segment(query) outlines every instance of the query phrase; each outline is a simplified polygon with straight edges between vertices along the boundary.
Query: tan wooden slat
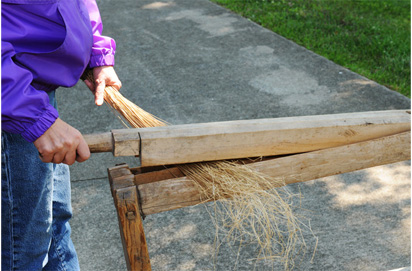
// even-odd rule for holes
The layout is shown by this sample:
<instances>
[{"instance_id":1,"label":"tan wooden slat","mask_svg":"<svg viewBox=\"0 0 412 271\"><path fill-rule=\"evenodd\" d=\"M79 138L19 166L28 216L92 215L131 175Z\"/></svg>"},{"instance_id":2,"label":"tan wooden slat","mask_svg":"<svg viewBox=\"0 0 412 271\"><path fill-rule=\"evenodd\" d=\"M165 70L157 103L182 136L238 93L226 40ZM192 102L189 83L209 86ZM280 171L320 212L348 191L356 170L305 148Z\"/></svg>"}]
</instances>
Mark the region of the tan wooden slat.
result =
<instances>
[{"instance_id":1,"label":"tan wooden slat","mask_svg":"<svg viewBox=\"0 0 412 271\"><path fill-rule=\"evenodd\" d=\"M142 166L149 166L175 164L250 157L279 155L306 152L354 143L390 135L410 130L410 114L405 111L382 111L380 112L371 112L284 118L235 121L171 126L140 129L141 144L140 154Z\"/></svg>"},{"instance_id":2,"label":"tan wooden slat","mask_svg":"<svg viewBox=\"0 0 412 271\"><path fill-rule=\"evenodd\" d=\"M331 148L259 162L246 165L274 179L281 178L287 184L301 182L376 166L393 163L400 161L409 160L411 156L411 132L405 132L372 140ZM193 181L186 177L177 178L139 185L138 186L142 207L143 213L147 215L189 206L197 204L201 202L199 193Z\"/></svg>"}]
</instances>

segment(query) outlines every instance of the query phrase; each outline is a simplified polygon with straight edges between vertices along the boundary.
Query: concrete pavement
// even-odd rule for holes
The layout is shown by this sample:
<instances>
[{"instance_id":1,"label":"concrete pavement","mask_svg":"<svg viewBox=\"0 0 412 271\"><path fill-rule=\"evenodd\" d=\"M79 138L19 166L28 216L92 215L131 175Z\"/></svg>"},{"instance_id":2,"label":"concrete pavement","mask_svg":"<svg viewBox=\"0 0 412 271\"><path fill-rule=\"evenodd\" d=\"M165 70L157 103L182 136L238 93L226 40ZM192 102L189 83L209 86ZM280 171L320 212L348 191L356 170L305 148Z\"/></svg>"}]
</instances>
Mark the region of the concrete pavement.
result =
<instances>
[{"instance_id":1,"label":"concrete pavement","mask_svg":"<svg viewBox=\"0 0 412 271\"><path fill-rule=\"evenodd\" d=\"M104 34L115 38L117 42L116 69L123 84L122 93L129 99L153 114L173 124L325 114L410 108L410 99L337 65L254 23L206 0L148 1L98 0L104 24ZM410 162L403 162L288 186L291 192L301 192L303 196L301 214L311 218L311 227L318 240L315 257L311 260L316 241L310 233L306 233L307 251L295 270L389 270L410 266ZM122 162L135 166L139 164L135 158L115 158L110 154L94 154L89 161L72 166L72 192L73 202L72 237L78 252L82 270L126 270L116 214L109 189L106 168ZM148 216L144 223L153 270L254 270L282 270L279 264L257 263L247 260L255 255L253 249L244 249L239 260L229 246L222 246L215 265L213 255L214 228L203 205ZM108 108L93 106L93 98L82 82L70 90L62 89L58 91L61 117L83 133L102 132L121 127L120 123Z\"/></svg>"}]
</instances>

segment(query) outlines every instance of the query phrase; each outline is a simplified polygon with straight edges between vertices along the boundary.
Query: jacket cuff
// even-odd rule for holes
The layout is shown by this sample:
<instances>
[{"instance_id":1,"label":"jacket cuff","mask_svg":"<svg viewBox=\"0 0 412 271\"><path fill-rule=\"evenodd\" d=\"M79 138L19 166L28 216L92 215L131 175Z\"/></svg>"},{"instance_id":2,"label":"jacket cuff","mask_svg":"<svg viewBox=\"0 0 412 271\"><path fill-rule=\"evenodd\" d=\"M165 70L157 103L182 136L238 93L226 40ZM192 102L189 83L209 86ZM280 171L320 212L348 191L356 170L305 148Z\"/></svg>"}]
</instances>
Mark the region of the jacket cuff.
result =
<instances>
[{"instance_id":1,"label":"jacket cuff","mask_svg":"<svg viewBox=\"0 0 412 271\"><path fill-rule=\"evenodd\" d=\"M23 138L29 142L33 142L46 132L59 116L58 112L53 106L49 105L46 107L46 111L43 114L32 126L27 129L21 134Z\"/></svg>"},{"instance_id":2,"label":"jacket cuff","mask_svg":"<svg viewBox=\"0 0 412 271\"><path fill-rule=\"evenodd\" d=\"M115 58L114 55L108 54L110 55L92 55L90 59L89 66L89 68L92 68L100 66L114 66L115 62Z\"/></svg>"}]
</instances>

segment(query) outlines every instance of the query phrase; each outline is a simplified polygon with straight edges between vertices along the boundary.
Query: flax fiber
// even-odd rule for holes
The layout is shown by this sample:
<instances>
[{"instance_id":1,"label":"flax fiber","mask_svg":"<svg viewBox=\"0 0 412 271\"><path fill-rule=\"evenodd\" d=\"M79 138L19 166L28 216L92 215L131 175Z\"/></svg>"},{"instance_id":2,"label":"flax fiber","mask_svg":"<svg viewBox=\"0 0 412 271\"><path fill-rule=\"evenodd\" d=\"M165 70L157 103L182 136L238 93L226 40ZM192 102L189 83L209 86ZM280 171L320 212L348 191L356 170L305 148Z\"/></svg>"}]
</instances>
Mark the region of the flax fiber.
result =
<instances>
[{"instance_id":1,"label":"flax fiber","mask_svg":"<svg viewBox=\"0 0 412 271\"><path fill-rule=\"evenodd\" d=\"M256 250L256 257L250 260L261 261L280 261L286 270L294 269L296 257L303 251L306 246L303 236L302 228L311 230L301 221L305 218L298 218L293 211L293 199L301 196L289 193L281 179L273 180L238 161L215 161L180 165L179 168L183 173L194 181L199 189L201 198L204 202L213 201L213 205L209 205L208 210L216 228L215 247L215 256L217 256L220 246L224 243L236 246L239 250L244 246L254 245ZM134 128L165 126L167 123L145 111L125 98L113 87L107 86L104 93L104 101L119 114ZM91 73L89 73L89 81L93 82Z\"/></svg>"}]
</instances>

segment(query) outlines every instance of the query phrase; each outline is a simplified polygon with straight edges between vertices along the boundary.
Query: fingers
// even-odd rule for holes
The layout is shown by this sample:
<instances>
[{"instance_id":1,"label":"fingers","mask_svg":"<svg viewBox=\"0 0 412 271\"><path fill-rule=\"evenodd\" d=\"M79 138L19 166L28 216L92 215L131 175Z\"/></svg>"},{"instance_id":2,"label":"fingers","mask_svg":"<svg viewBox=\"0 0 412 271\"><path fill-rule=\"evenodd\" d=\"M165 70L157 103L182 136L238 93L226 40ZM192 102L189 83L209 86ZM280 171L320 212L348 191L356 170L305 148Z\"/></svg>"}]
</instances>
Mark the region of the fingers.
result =
<instances>
[{"instance_id":1,"label":"fingers","mask_svg":"<svg viewBox=\"0 0 412 271\"><path fill-rule=\"evenodd\" d=\"M57 163L55 164L64 163L70 165L72 165L76 160L80 162L86 161L90 156L90 151L88 146L80 132L58 118L52 126L41 136L33 143L38 150L41 161L48 163Z\"/></svg>"},{"instance_id":2,"label":"fingers","mask_svg":"<svg viewBox=\"0 0 412 271\"><path fill-rule=\"evenodd\" d=\"M75 161L80 162L84 162L90 158L90 151L88 146L86 142L82 139L79 145L75 148L68 150L64 148L59 148L59 150L49 151L42 151L42 153L39 152L39 156L42 161L46 163L53 163L58 164L63 163L69 165L74 165Z\"/></svg>"},{"instance_id":3,"label":"fingers","mask_svg":"<svg viewBox=\"0 0 412 271\"><path fill-rule=\"evenodd\" d=\"M40 158L43 162L48 163L53 163L58 164L63 163L69 165L73 165L76 160L76 150L73 146L69 146L69 144L65 144L67 145L66 147L61 144L55 144L52 149L48 150L49 149L42 149L39 153Z\"/></svg>"},{"instance_id":4,"label":"fingers","mask_svg":"<svg viewBox=\"0 0 412 271\"><path fill-rule=\"evenodd\" d=\"M79 144L76 151L77 155L76 157L76 161L81 162L83 162L90 158L90 150L85 140L84 141L83 137Z\"/></svg>"},{"instance_id":5,"label":"fingers","mask_svg":"<svg viewBox=\"0 0 412 271\"><path fill-rule=\"evenodd\" d=\"M64 158L61 162L62 163L69 165L71 165L75 163L76 159L76 151L74 150L70 150L72 151L67 152ZM57 162L52 162L55 163Z\"/></svg>"},{"instance_id":6,"label":"fingers","mask_svg":"<svg viewBox=\"0 0 412 271\"><path fill-rule=\"evenodd\" d=\"M100 106L103 104L104 98L104 89L106 85L106 84L105 80L97 79L96 80L95 97L95 104L99 106Z\"/></svg>"},{"instance_id":7,"label":"fingers","mask_svg":"<svg viewBox=\"0 0 412 271\"><path fill-rule=\"evenodd\" d=\"M106 86L112 86L119 91L122 86L122 84L117 75L113 67L114 66L102 66L93 68L93 75L95 79L94 87L91 81L85 80L86 85L90 88L95 95L95 104L99 106L103 104L104 100L104 90Z\"/></svg>"},{"instance_id":8,"label":"fingers","mask_svg":"<svg viewBox=\"0 0 412 271\"><path fill-rule=\"evenodd\" d=\"M44 148L46 149L40 149L38 150L39 154L39 156L42 162L49 163L53 161L54 156L54 152L50 149L51 150Z\"/></svg>"},{"instance_id":9,"label":"fingers","mask_svg":"<svg viewBox=\"0 0 412 271\"><path fill-rule=\"evenodd\" d=\"M58 164L62 163L66 156L67 152L63 149L59 152L57 152L55 153L51 162L57 164Z\"/></svg>"},{"instance_id":10,"label":"fingers","mask_svg":"<svg viewBox=\"0 0 412 271\"><path fill-rule=\"evenodd\" d=\"M63 163L69 165L73 165L76 161L79 162L83 162L89 159L90 157L90 152L88 147L86 143L86 145L78 146L77 152L76 150L71 150L67 152L60 152L44 156L40 154L40 158L43 162L47 163L51 163L58 164Z\"/></svg>"}]
</instances>

